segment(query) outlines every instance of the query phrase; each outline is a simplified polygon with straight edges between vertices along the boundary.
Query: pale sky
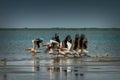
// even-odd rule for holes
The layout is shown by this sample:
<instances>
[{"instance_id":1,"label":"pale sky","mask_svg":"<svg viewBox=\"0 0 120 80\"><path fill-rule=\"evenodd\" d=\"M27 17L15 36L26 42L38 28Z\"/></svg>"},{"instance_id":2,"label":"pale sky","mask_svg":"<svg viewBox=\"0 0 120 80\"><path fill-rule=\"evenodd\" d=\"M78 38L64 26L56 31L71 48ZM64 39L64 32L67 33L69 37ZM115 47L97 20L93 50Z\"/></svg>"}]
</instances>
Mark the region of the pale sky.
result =
<instances>
[{"instance_id":1,"label":"pale sky","mask_svg":"<svg viewBox=\"0 0 120 80\"><path fill-rule=\"evenodd\" d=\"M73 27L80 28L93 28L91 27L98 28L107 28L116 27L120 28L120 0L0 0L0 28L4 27L7 28L7 27L12 28L22 28L26 27L31 28L45 28L62 27L69 28Z\"/></svg>"}]
</instances>

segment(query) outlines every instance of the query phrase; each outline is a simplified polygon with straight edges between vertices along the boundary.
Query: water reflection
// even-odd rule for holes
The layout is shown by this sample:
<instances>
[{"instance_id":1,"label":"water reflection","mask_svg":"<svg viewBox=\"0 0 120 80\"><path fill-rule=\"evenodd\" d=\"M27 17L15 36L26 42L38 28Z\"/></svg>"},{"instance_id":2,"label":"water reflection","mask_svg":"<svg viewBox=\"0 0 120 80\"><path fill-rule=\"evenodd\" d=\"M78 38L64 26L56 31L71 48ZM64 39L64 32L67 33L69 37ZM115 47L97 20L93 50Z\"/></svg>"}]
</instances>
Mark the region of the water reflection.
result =
<instances>
[{"instance_id":1,"label":"water reflection","mask_svg":"<svg viewBox=\"0 0 120 80\"><path fill-rule=\"evenodd\" d=\"M66 58L62 59L64 58L54 57L56 58L51 58L53 59L49 60L49 62L46 67L47 71L48 73L49 71L50 76L50 80L77 80L81 79L84 80L84 77L85 73L84 75L87 66L79 66L81 65L79 64L84 64L85 65L85 63L83 62L79 62L79 60L77 59L64 59ZM77 66L74 65L78 64L77 65Z\"/></svg>"},{"instance_id":2,"label":"water reflection","mask_svg":"<svg viewBox=\"0 0 120 80\"><path fill-rule=\"evenodd\" d=\"M90 79L94 80L102 80L100 79L104 78L103 80L107 79L108 80L113 80L113 78L117 78L115 79L119 80L119 78L120 78L118 74L120 73L119 62L91 62L93 63L89 62L80 61L84 59L76 58L66 58L56 57L49 59L44 60L40 60L40 58L36 57L34 57L32 61L32 66L27 66L22 64L20 64L24 66L19 67L20 65L11 68L7 68L8 66L8 64L4 70L1 66L1 71L2 71L0 75L0 80L18 80L16 79L23 80L27 80L29 76L29 80L39 80L37 79L44 80L86 80ZM31 73L30 71L33 67L35 70ZM93 64L97 65L96 66L92 66L92 63ZM115 66L108 66L110 64ZM29 64L29 63L31 64L28 60L27 63ZM39 67L38 71L37 68L37 67ZM100 77L100 75L102 76L104 77ZM19 64L18 61L17 64ZM24 63L25 65L26 63L26 62ZM26 66L26 68L23 67ZM22 63L24 62L20 62ZM90 63L91 65L89 65ZM106 66L104 65L108 65ZM12 75L11 73L12 71ZM115 65L116 64L118 65ZM10 69L12 70L9 70ZM108 77L109 76L111 77Z\"/></svg>"},{"instance_id":3,"label":"water reflection","mask_svg":"<svg viewBox=\"0 0 120 80\"><path fill-rule=\"evenodd\" d=\"M47 67L47 71L50 72L60 72L60 67L58 67L57 63L58 65L60 61L59 57L55 57L56 58L52 58L50 61L49 59L49 63ZM56 65L55 66L55 64L56 64Z\"/></svg>"}]
</instances>

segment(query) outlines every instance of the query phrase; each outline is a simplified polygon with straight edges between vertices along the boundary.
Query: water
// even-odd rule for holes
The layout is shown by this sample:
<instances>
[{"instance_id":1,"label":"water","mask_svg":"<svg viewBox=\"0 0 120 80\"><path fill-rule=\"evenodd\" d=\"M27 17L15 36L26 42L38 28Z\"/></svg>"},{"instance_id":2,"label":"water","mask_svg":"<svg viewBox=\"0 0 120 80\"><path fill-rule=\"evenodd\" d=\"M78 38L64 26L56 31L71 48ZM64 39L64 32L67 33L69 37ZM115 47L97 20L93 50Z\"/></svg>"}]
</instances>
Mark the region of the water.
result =
<instances>
[{"instance_id":1,"label":"water","mask_svg":"<svg viewBox=\"0 0 120 80\"><path fill-rule=\"evenodd\" d=\"M35 30L24 29L20 30L0 30L0 48L0 58L17 58L30 57L30 54L23 49L25 49L31 47L32 47L32 40L36 38L44 38L44 43L48 43L52 36L53 37L55 33L58 33L61 41L65 38L66 35L70 34L73 40L76 33L80 34L83 33L85 34L88 40L88 48L89 54L94 56L95 55L97 54L100 55L107 53L109 53L113 56L120 56L120 45L119 47L120 41L120 30L96 30L98 29L92 30L71 30L73 29L65 30L57 30L47 29L39 30L41 29ZM45 50L44 49L44 47L41 47L41 51ZM39 54L42 56L42 55L45 56L44 53Z\"/></svg>"},{"instance_id":2,"label":"water","mask_svg":"<svg viewBox=\"0 0 120 80\"><path fill-rule=\"evenodd\" d=\"M0 59L4 59L5 57L6 61L7 59L6 66L0 66L0 80L49 80L102 80L119 80L120 78L119 74L120 74L120 48L119 43L120 45L120 30L112 29L105 30L103 29L78 29L74 30L70 29L58 29L60 30L54 29L8 29L6 30L0 30ZM36 38L44 38L44 42L42 43L47 43L53 37L55 33L58 33L61 41L69 34L70 34L73 40L76 33L80 34L83 33L87 36L88 42L88 49L89 53L88 54L94 57L90 58L71 58L65 57L67 58L61 57L56 60L56 58L52 55L50 55L44 52L45 48L43 47L40 48L41 53L37 53L36 57L38 57L39 65L40 70L36 72L34 68L33 62L34 62L32 58L31 53L27 51L24 50L27 48L32 47L32 40ZM111 55L109 57L105 57L97 58L93 56L99 55L102 56L103 54L107 53Z\"/></svg>"}]
</instances>

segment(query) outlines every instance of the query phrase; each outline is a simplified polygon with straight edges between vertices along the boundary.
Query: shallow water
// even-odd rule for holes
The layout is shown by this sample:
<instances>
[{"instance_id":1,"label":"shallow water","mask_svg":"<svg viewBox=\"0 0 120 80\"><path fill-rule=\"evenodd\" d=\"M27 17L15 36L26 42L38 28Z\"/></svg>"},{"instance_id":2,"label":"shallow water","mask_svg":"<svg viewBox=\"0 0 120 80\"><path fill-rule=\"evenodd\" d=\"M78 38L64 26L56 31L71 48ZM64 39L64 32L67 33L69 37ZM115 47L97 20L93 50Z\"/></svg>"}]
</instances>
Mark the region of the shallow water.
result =
<instances>
[{"instance_id":1,"label":"shallow water","mask_svg":"<svg viewBox=\"0 0 120 80\"><path fill-rule=\"evenodd\" d=\"M120 75L120 61L116 61L114 62L115 59L109 57L109 58L92 58L65 58L61 57L61 58L54 57L52 58L42 59L36 58L32 59L20 60L7 60L6 65L2 66L0 66L0 80L28 80L26 79L33 80L81 80L87 80L91 79L96 80L115 80L119 80L120 78L119 73ZM34 62L37 61L39 62L39 68L34 66L35 65ZM101 59L110 59L109 63L108 61L98 61Z\"/></svg>"}]
</instances>

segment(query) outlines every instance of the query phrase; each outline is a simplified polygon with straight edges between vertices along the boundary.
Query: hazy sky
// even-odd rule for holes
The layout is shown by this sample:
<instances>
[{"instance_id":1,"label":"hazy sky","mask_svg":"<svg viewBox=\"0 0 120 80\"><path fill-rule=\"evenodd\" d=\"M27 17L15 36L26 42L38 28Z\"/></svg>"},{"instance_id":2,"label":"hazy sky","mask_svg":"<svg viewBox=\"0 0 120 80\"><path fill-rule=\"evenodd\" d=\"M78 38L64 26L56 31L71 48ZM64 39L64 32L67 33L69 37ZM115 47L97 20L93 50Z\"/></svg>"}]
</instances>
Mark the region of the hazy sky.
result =
<instances>
[{"instance_id":1,"label":"hazy sky","mask_svg":"<svg viewBox=\"0 0 120 80\"><path fill-rule=\"evenodd\" d=\"M0 27L31 27L29 28L36 27L40 28L53 27L75 27L79 28L84 27L90 28L91 27L108 27L106 28L113 27L120 27L120 0L0 0Z\"/></svg>"}]
</instances>

